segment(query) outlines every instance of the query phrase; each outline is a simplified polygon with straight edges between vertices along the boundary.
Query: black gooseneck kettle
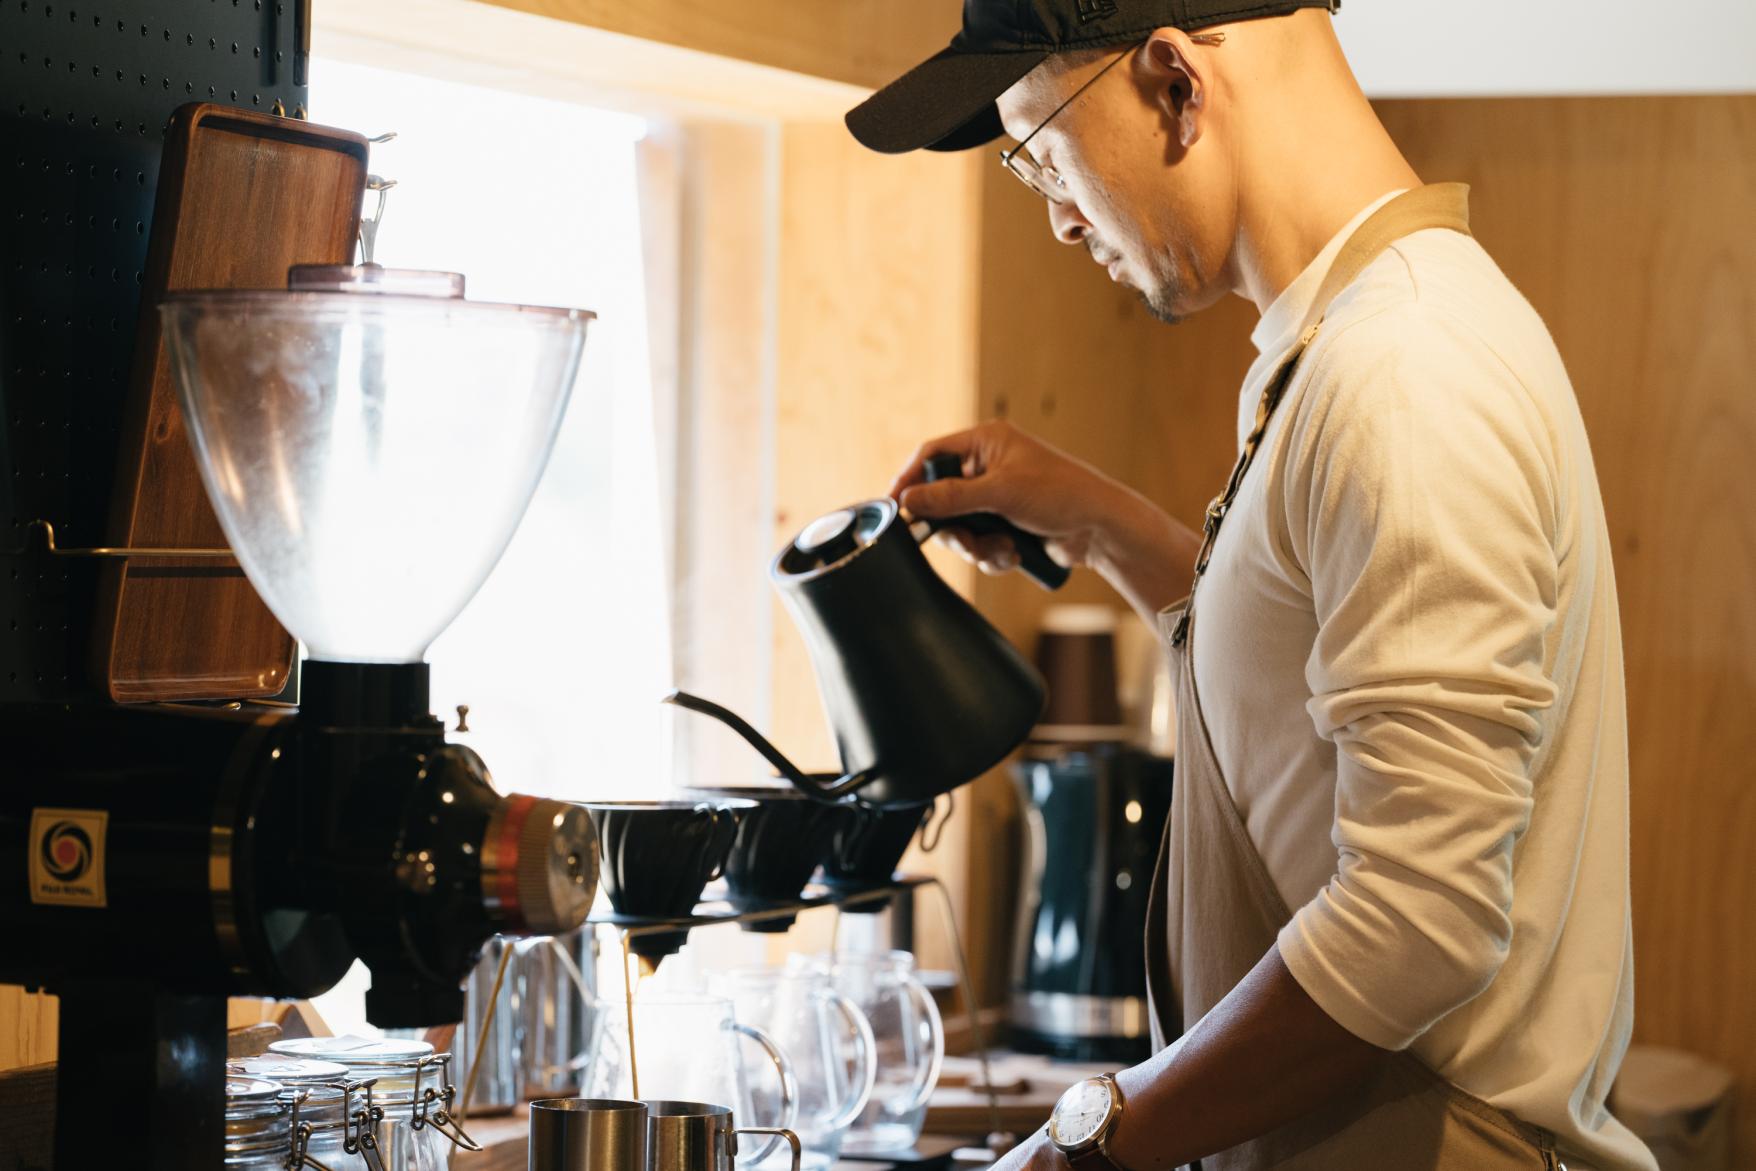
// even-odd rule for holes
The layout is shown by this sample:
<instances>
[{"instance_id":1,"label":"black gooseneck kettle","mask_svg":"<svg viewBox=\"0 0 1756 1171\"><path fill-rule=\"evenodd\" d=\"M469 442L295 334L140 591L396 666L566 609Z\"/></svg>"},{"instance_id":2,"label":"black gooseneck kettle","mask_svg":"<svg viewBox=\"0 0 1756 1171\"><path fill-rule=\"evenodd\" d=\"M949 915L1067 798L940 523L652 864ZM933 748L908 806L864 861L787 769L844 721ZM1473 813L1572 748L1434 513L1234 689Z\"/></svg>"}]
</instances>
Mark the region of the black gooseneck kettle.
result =
<instances>
[{"instance_id":1,"label":"black gooseneck kettle","mask_svg":"<svg viewBox=\"0 0 1756 1171\"><path fill-rule=\"evenodd\" d=\"M1007 523L991 517L965 517L908 525L894 502L881 498L844 508L813 521L776 557L769 572L805 641L842 762L843 775L833 780L807 776L747 722L721 705L678 691L665 701L716 718L743 737L800 791L822 801L835 801L851 793L870 806L889 807L926 803L987 771L1026 738L1044 710L1047 689L1032 664L930 568L918 542L937 528ZM1065 581L1068 572L1048 558L1038 538L1012 529L1027 570L1052 589Z\"/></svg>"}]
</instances>

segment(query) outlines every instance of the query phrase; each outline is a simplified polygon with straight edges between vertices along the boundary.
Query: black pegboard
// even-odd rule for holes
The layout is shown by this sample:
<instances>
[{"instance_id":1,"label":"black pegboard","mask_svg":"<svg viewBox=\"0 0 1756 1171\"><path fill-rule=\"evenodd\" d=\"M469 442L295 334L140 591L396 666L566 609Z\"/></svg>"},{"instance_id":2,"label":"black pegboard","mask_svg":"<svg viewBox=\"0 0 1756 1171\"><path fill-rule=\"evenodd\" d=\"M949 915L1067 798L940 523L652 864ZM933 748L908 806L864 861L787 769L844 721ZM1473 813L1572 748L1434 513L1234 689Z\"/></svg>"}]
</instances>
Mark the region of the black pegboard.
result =
<instances>
[{"instance_id":1,"label":"black pegboard","mask_svg":"<svg viewBox=\"0 0 1756 1171\"><path fill-rule=\"evenodd\" d=\"M93 561L10 553L27 545L27 526L38 517L53 522L60 545L102 544L114 475L121 408L129 374L165 124L176 106L199 100L301 115L308 102L298 30L308 27L308 0L132 0L97 4L0 0L0 411L0 702L90 695L86 658L97 576Z\"/></svg>"}]
</instances>

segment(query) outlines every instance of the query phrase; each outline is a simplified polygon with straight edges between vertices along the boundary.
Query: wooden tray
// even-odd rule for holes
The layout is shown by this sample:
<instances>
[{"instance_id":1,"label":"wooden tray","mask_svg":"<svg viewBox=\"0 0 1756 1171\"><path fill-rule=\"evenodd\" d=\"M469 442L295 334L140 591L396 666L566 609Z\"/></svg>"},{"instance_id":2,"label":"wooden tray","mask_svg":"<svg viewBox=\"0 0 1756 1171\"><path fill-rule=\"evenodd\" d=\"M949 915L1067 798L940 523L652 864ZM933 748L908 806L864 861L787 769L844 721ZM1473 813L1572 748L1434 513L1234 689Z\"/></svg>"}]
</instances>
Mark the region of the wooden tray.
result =
<instances>
[{"instance_id":1,"label":"wooden tray","mask_svg":"<svg viewBox=\"0 0 1756 1171\"><path fill-rule=\"evenodd\" d=\"M354 133L227 106L193 103L177 110L168 129L154 215L129 393L122 417L118 464L107 545L129 547L226 548L226 541L201 483L169 373L157 306L165 290L202 288L284 288L288 268L295 264L352 264L367 172L368 142ZM262 697L284 690L296 647L234 562L137 556L108 564L101 577L94 626L95 679L117 702Z\"/></svg>"}]
</instances>

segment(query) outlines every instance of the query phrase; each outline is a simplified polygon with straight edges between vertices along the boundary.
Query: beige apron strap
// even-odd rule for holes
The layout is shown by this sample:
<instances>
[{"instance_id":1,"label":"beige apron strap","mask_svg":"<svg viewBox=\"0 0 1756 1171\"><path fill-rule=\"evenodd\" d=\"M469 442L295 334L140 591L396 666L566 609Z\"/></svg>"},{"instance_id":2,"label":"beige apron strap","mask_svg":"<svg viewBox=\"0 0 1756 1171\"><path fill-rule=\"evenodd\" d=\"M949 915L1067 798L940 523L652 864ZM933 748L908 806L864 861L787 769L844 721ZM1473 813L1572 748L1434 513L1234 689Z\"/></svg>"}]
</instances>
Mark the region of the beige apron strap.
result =
<instances>
[{"instance_id":1,"label":"beige apron strap","mask_svg":"<svg viewBox=\"0 0 1756 1171\"><path fill-rule=\"evenodd\" d=\"M1255 420L1224 490L1208 505L1203 522L1203 539L1196 561L1190 598L1170 634L1172 647L1184 645L1193 611L1193 595L1207 569L1220 526L1254 458L1272 416L1293 379L1303 354L1317 335L1330 305L1392 243L1416 232L1431 229L1453 230L1468 235L1468 185L1459 183L1426 185L1400 194L1378 209L1348 238L1326 276L1312 305L1310 322L1274 377L1269 379L1260 398Z\"/></svg>"},{"instance_id":2,"label":"beige apron strap","mask_svg":"<svg viewBox=\"0 0 1756 1171\"><path fill-rule=\"evenodd\" d=\"M1465 235L1471 234L1468 216L1468 185L1460 183L1440 183L1412 189L1393 198L1366 220L1350 237L1326 275L1312 304L1319 323L1337 296L1393 243L1417 231L1432 229L1452 230Z\"/></svg>"}]
</instances>

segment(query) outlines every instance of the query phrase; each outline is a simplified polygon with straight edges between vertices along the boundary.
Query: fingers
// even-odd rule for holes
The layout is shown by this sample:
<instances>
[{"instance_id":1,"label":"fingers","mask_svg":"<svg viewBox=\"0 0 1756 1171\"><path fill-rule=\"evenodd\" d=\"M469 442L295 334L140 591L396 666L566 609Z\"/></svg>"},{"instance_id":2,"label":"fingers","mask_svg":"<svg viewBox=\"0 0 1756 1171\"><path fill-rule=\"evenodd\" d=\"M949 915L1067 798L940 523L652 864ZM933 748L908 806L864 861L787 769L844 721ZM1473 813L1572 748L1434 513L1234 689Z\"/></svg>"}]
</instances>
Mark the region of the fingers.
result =
<instances>
[{"instance_id":1,"label":"fingers","mask_svg":"<svg viewBox=\"0 0 1756 1171\"><path fill-rule=\"evenodd\" d=\"M966 560L976 565L985 573L992 575L1003 574L1017 568L1019 561L1017 552L1010 538L1003 535L976 536L961 528L950 528L939 531L938 538Z\"/></svg>"},{"instance_id":2,"label":"fingers","mask_svg":"<svg viewBox=\"0 0 1756 1171\"><path fill-rule=\"evenodd\" d=\"M886 495L901 502L899 497L908 487L924 482L924 465L928 459L940 454L956 454L967 462L977 445L979 428L972 428L927 441L916 450L903 470L893 481Z\"/></svg>"},{"instance_id":3,"label":"fingers","mask_svg":"<svg viewBox=\"0 0 1756 1171\"><path fill-rule=\"evenodd\" d=\"M913 516L928 518L956 516L970 512L983 510L983 498L987 493L985 484L979 480L952 479L916 484L903 490L898 499L899 504Z\"/></svg>"}]
</instances>

